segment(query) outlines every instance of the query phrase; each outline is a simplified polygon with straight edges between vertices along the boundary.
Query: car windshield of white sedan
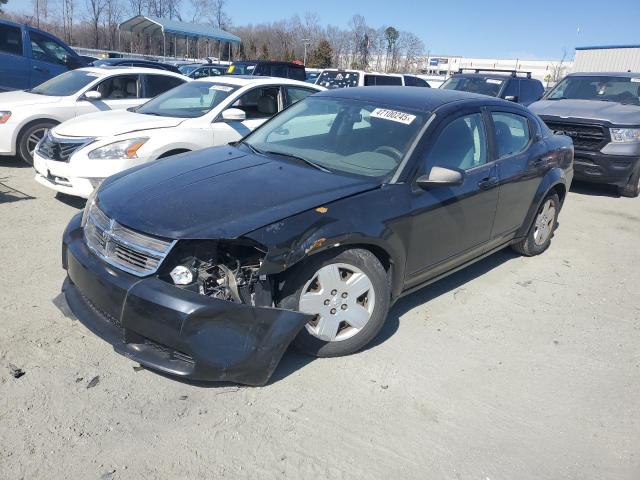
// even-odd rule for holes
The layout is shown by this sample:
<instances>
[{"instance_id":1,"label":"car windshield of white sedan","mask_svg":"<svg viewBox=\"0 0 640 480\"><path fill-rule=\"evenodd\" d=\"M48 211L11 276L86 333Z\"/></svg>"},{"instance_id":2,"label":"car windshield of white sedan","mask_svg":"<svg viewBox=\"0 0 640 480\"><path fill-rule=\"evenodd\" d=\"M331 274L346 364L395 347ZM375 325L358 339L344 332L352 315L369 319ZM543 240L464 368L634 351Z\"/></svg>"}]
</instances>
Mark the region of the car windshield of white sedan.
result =
<instances>
[{"instance_id":1,"label":"car windshield of white sedan","mask_svg":"<svg viewBox=\"0 0 640 480\"><path fill-rule=\"evenodd\" d=\"M246 138L245 143L261 154L289 157L293 160L302 161L332 171L382 179L389 179L399 166L410 148L429 114L424 112L350 99L314 97L308 97L292 106L255 131Z\"/></svg>"},{"instance_id":2,"label":"car windshield of white sedan","mask_svg":"<svg viewBox=\"0 0 640 480\"><path fill-rule=\"evenodd\" d=\"M204 81L195 81L185 83L154 98L137 109L136 113L160 116L184 118L194 118L202 116L217 106L232 93L237 90L236 86Z\"/></svg>"},{"instance_id":3,"label":"car windshield of white sedan","mask_svg":"<svg viewBox=\"0 0 640 480\"><path fill-rule=\"evenodd\" d=\"M439 88L482 94L496 97L499 93L504 80L494 78L472 77L458 76L454 75Z\"/></svg>"},{"instance_id":4,"label":"car windshield of white sedan","mask_svg":"<svg viewBox=\"0 0 640 480\"><path fill-rule=\"evenodd\" d=\"M640 105L640 78L603 76L595 75L583 76L570 76L561 81L546 97L547 100L577 99L584 100L596 100L614 102L625 104Z\"/></svg>"},{"instance_id":5,"label":"car windshield of white sedan","mask_svg":"<svg viewBox=\"0 0 640 480\"><path fill-rule=\"evenodd\" d=\"M91 72L79 70L72 70L64 73L53 78L30 90L30 93L49 96L71 96L101 76Z\"/></svg>"}]
</instances>

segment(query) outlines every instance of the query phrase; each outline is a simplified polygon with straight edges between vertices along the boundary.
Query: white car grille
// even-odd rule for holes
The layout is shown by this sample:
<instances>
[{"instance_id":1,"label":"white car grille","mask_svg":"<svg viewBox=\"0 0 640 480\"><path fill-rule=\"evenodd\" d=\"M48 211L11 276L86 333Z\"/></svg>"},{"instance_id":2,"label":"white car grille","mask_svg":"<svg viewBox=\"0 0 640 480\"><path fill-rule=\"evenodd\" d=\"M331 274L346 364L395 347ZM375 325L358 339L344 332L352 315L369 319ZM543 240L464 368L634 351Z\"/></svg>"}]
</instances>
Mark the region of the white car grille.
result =
<instances>
[{"instance_id":1,"label":"white car grille","mask_svg":"<svg viewBox=\"0 0 640 480\"><path fill-rule=\"evenodd\" d=\"M96 204L92 203L88 211L84 231L84 236L86 244L95 254L108 263L120 269L137 276L145 276L155 273L175 243L176 242L139 233L119 224L105 215Z\"/></svg>"},{"instance_id":2,"label":"white car grille","mask_svg":"<svg viewBox=\"0 0 640 480\"><path fill-rule=\"evenodd\" d=\"M85 145L92 142L95 138L65 138L57 137L49 131L40 142L37 147L37 153L44 158L56 161L68 162L72 154L77 150Z\"/></svg>"}]
</instances>

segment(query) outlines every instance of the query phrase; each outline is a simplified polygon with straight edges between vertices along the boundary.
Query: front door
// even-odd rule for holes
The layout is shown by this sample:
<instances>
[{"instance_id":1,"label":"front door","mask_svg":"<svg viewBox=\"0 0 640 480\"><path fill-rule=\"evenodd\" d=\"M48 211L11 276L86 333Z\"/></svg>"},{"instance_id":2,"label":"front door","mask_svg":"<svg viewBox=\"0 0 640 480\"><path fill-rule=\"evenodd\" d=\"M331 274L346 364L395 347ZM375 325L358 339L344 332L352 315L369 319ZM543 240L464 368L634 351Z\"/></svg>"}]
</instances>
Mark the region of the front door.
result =
<instances>
[{"instance_id":1,"label":"front door","mask_svg":"<svg viewBox=\"0 0 640 480\"><path fill-rule=\"evenodd\" d=\"M213 145L224 145L230 142L238 141L277 113L282 109L283 101L280 87L274 86L266 86L253 89L241 95L229 108L237 108L243 110L246 115L246 120L242 121L224 121L218 119L212 123L213 137Z\"/></svg>"},{"instance_id":2,"label":"front door","mask_svg":"<svg viewBox=\"0 0 640 480\"><path fill-rule=\"evenodd\" d=\"M440 127L421 167L419 175L428 174L434 165L461 170L465 173L463 185L451 187L436 187L425 191L415 186L412 198L413 219L409 252L407 260L407 286L419 284L471 259L479 254L490 240L498 199L496 163L491 162L485 120L480 110L465 113Z\"/></svg>"},{"instance_id":3,"label":"front door","mask_svg":"<svg viewBox=\"0 0 640 480\"><path fill-rule=\"evenodd\" d=\"M141 98L142 94L142 88L140 76L136 74L127 74L123 75L115 75L104 80L92 89L101 93L102 97L100 100L88 100L81 96L76 103L76 115L80 115L102 111L127 109L144 103L146 99Z\"/></svg>"},{"instance_id":4,"label":"front door","mask_svg":"<svg viewBox=\"0 0 640 480\"><path fill-rule=\"evenodd\" d=\"M50 37L33 30L29 30L31 55L32 59L31 64L32 68L31 73L31 87L34 87L46 81L67 71L68 60L71 55L64 46Z\"/></svg>"}]
</instances>

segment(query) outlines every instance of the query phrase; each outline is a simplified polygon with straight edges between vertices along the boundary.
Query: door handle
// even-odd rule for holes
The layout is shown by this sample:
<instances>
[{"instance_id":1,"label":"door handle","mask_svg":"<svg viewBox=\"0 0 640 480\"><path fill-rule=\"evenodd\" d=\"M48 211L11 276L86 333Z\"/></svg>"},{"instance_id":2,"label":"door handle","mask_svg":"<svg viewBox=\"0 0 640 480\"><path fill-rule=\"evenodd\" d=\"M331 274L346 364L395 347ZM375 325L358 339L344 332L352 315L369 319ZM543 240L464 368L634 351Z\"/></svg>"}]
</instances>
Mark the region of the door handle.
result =
<instances>
[{"instance_id":1,"label":"door handle","mask_svg":"<svg viewBox=\"0 0 640 480\"><path fill-rule=\"evenodd\" d=\"M482 180L478 183L478 187L483 190L487 190L494 187L498 184L498 178L496 177L487 177Z\"/></svg>"},{"instance_id":2,"label":"door handle","mask_svg":"<svg viewBox=\"0 0 640 480\"><path fill-rule=\"evenodd\" d=\"M35 66L34 65L33 69L39 72L45 73L49 73L49 70L41 67Z\"/></svg>"}]
</instances>

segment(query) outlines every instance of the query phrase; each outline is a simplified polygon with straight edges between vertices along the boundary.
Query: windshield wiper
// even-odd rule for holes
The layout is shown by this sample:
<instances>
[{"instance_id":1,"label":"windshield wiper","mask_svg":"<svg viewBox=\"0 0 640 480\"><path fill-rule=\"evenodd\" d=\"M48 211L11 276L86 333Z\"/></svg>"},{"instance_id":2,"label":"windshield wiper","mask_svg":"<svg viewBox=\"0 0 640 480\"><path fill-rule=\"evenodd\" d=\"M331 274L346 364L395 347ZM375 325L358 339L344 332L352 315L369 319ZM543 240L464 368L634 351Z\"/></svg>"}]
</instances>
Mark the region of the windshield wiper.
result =
<instances>
[{"instance_id":1,"label":"windshield wiper","mask_svg":"<svg viewBox=\"0 0 640 480\"><path fill-rule=\"evenodd\" d=\"M305 158L292 154L274 151L263 151L259 153L270 155L268 154L282 156L294 159L304 163L310 166L326 173L331 173L331 171Z\"/></svg>"},{"instance_id":2,"label":"windshield wiper","mask_svg":"<svg viewBox=\"0 0 640 480\"><path fill-rule=\"evenodd\" d=\"M255 154L263 154L263 152L257 148L250 144L244 140L241 140L237 141L228 143L233 146L241 145L245 145L246 146Z\"/></svg>"}]
</instances>

